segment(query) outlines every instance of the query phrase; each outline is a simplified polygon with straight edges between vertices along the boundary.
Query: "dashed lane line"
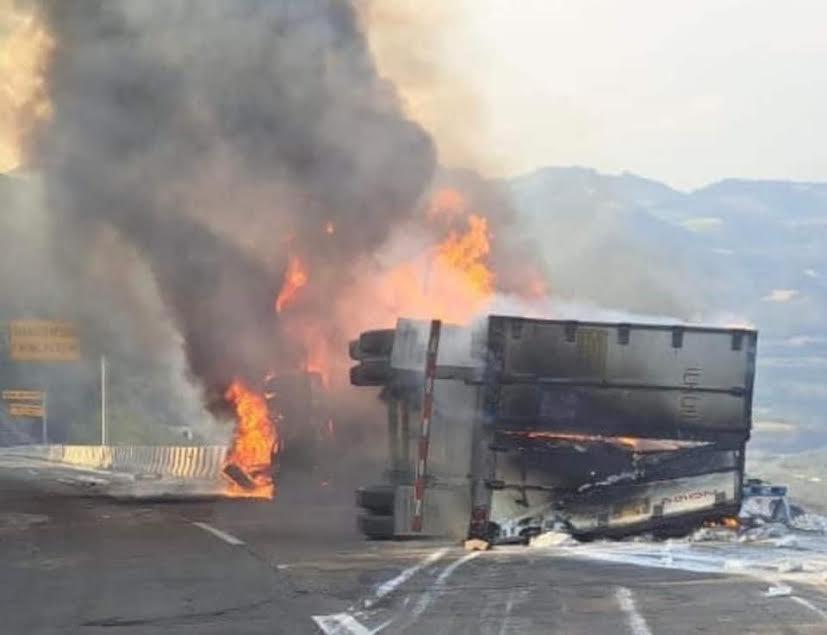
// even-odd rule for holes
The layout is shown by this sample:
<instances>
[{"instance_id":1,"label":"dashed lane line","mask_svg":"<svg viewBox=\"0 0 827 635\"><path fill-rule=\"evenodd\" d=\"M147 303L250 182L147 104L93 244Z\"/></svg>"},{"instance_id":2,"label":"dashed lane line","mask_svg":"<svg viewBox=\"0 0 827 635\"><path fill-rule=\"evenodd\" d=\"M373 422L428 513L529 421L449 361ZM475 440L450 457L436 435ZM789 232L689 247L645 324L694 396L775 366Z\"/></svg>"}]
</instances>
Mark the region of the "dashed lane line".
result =
<instances>
[{"instance_id":1,"label":"dashed lane line","mask_svg":"<svg viewBox=\"0 0 827 635\"><path fill-rule=\"evenodd\" d=\"M616 587L615 596L621 609L622 609L626 616L628 626L633 635L652 635L652 633L643 617L639 612L636 606L632 592L626 587Z\"/></svg>"},{"instance_id":2,"label":"dashed lane line","mask_svg":"<svg viewBox=\"0 0 827 635\"><path fill-rule=\"evenodd\" d=\"M229 544L236 546L244 545L245 543L238 538L228 533L214 527L206 523L200 522L193 522L192 524L224 541Z\"/></svg>"},{"instance_id":3,"label":"dashed lane line","mask_svg":"<svg viewBox=\"0 0 827 635\"><path fill-rule=\"evenodd\" d=\"M511 616L513 608L518 592L515 588L510 590L506 603L503 618L499 631L499 635L506 635L511 629Z\"/></svg>"},{"instance_id":4,"label":"dashed lane line","mask_svg":"<svg viewBox=\"0 0 827 635\"><path fill-rule=\"evenodd\" d=\"M365 608L370 608L379 600L391 593L421 570L439 560L448 552L448 548L443 548L431 553L416 564L409 567L393 578L379 585L376 589L372 598L365 600L363 604Z\"/></svg>"},{"instance_id":5,"label":"dashed lane line","mask_svg":"<svg viewBox=\"0 0 827 635\"><path fill-rule=\"evenodd\" d=\"M338 613L329 615L311 617L325 635L371 635L374 631L370 630L348 613Z\"/></svg>"}]
</instances>

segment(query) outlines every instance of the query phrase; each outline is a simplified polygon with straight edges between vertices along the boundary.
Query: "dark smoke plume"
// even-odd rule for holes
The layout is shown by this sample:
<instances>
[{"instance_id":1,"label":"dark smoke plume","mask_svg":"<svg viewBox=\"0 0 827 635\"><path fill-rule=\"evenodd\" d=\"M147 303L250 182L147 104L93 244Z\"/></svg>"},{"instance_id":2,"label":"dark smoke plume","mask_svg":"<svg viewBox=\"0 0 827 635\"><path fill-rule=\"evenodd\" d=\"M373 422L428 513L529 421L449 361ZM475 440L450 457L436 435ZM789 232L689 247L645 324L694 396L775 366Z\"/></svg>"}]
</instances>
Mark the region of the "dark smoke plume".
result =
<instances>
[{"instance_id":1,"label":"dark smoke plume","mask_svg":"<svg viewBox=\"0 0 827 635\"><path fill-rule=\"evenodd\" d=\"M197 0L73 0L42 3L56 43L48 84L55 118L39 137L36 157L44 174L51 206L59 212L60 255L69 262L86 252L90 238L100 226L110 226L145 259L182 336L192 372L210 389L221 390L233 375L258 380L277 360L297 354L280 334L273 306L289 251L299 245L313 270L326 272L313 291L321 299L342 284L350 261L379 247L395 225L409 217L434 171L434 153L428 135L401 115L393 87L377 76L352 5L339 0L249 1ZM324 242L326 224L335 224L336 241Z\"/></svg>"}]
</instances>

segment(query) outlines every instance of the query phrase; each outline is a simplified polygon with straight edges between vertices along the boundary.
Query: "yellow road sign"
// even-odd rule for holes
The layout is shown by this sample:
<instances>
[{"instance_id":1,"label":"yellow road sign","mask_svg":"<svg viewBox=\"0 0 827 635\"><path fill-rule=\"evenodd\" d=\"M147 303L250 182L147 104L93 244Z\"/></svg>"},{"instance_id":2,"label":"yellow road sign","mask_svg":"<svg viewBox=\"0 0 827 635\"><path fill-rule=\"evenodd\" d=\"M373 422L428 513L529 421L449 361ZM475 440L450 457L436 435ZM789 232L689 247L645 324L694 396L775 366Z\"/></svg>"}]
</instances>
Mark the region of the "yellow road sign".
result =
<instances>
[{"instance_id":1,"label":"yellow road sign","mask_svg":"<svg viewBox=\"0 0 827 635\"><path fill-rule=\"evenodd\" d=\"M6 401L19 401L38 402L42 402L44 398L44 392L40 391L22 390L2 390L2 399Z\"/></svg>"},{"instance_id":2,"label":"yellow road sign","mask_svg":"<svg viewBox=\"0 0 827 635\"><path fill-rule=\"evenodd\" d=\"M9 321L9 329L10 357L16 361L77 361L80 356L78 338L75 325L69 322L38 320Z\"/></svg>"},{"instance_id":3,"label":"yellow road sign","mask_svg":"<svg viewBox=\"0 0 827 635\"><path fill-rule=\"evenodd\" d=\"M34 417L43 418L45 413L44 407L41 405L14 403L9 403L9 415L13 417Z\"/></svg>"}]
</instances>

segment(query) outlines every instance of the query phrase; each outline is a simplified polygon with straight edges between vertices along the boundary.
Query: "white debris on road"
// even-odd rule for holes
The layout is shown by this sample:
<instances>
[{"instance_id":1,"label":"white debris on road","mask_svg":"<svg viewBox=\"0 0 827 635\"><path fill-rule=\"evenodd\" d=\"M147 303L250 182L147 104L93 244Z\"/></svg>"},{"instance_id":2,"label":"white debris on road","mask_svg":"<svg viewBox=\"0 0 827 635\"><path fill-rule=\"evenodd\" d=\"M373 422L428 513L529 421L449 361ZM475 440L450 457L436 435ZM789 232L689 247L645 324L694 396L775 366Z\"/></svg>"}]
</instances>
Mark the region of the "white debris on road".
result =
<instances>
[{"instance_id":1,"label":"white debris on road","mask_svg":"<svg viewBox=\"0 0 827 635\"><path fill-rule=\"evenodd\" d=\"M822 584L827 580L827 537L817 532L801 531L775 522L738 531L720 528L704 528L683 539L673 539L663 542L639 536L632 539L620 541L603 540L587 543L577 543L556 535L548 540L558 543L548 545L550 551L571 556L649 567L678 569L702 573L735 573ZM808 524L818 526L823 521L827 527L827 519L810 515Z\"/></svg>"},{"instance_id":2,"label":"white debris on road","mask_svg":"<svg viewBox=\"0 0 827 635\"><path fill-rule=\"evenodd\" d=\"M792 595L792 589L789 585L778 584L769 587L765 593L765 597L787 597Z\"/></svg>"},{"instance_id":3,"label":"white debris on road","mask_svg":"<svg viewBox=\"0 0 827 635\"><path fill-rule=\"evenodd\" d=\"M549 531L538 535L530 540L530 546L539 548L559 546L567 545L569 546L577 544L577 541L569 534L557 531Z\"/></svg>"}]
</instances>

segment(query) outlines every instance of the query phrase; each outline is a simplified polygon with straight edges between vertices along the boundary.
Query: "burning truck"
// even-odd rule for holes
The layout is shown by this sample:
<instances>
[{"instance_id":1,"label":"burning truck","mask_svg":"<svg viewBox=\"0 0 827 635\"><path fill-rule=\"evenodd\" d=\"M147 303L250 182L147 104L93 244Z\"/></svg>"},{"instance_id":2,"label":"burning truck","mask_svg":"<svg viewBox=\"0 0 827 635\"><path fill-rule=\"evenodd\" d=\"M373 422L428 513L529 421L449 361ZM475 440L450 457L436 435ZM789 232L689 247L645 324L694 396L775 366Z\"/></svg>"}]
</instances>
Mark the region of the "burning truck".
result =
<instances>
[{"instance_id":1,"label":"burning truck","mask_svg":"<svg viewBox=\"0 0 827 635\"><path fill-rule=\"evenodd\" d=\"M359 528L370 539L439 534L480 539L490 542L522 541L555 527L582 538L650 532L663 536L684 534L705 522L723 522L737 515L741 503L745 445L750 435L757 332L751 330L672 325L562 321L491 315L468 328L400 318L395 329L367 331L350 344L350 356L359 363L351 369L351 384L379 387L387 410L389 457L384 483L358 489Z\"/></svg>"}]
</instances>

